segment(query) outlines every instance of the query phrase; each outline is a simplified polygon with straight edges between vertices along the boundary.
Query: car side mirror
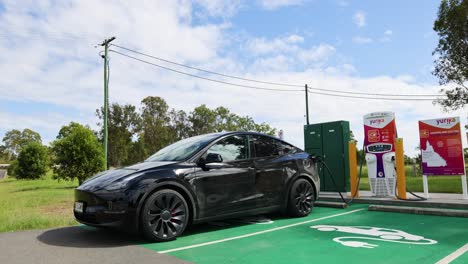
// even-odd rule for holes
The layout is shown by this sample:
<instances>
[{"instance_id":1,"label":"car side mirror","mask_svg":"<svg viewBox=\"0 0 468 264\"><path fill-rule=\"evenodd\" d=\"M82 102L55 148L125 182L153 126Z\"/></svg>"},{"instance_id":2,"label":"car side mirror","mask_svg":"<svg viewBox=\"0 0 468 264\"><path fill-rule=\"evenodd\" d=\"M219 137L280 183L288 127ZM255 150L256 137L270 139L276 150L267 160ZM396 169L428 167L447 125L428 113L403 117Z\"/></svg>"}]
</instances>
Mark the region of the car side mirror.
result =
<instances>
[{"instance_id":1,"label":"car side mirror","mask_svg":"<svg viewBox=\"0 0 468 264\"><path fill-rule=\"evenodd\" d=\"M206 164L213 163L222 163L223 161L222 156L220 154L214 153L209 153L205 159L204 163Z\"/></svg>"}]
</instances>

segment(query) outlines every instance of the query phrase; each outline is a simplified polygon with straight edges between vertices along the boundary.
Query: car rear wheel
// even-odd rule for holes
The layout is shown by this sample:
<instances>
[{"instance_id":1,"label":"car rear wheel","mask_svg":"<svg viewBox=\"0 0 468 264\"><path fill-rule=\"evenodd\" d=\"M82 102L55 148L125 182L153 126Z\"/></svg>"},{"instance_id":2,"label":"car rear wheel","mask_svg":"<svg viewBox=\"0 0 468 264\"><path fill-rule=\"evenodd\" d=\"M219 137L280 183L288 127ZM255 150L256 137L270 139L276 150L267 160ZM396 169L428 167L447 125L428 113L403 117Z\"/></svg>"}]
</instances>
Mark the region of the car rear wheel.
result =
<instances>
[{"instance_id":1,"label":"car rear wheel","mask_svg":"<svg viewBox=\"0 0 468 264\"><path fill-rule=\"evenodd\" d=\"M182 195L174 190L164 189L165 190L160 190L152 194L147 200L143 208L141 220L143 234L149 239L155 241L169 241L174 239L183 233L188 223L189 215L189 211L187 203Z\"/></svg>"},{"instance_id":2,"label":"car rear wheel","mask_svg":"<svg viewBox=\"0 0 468 264\"><path fill-rule=\"evenodd\" d=\"M312 211L315 198L315 192L313 187L311 183L305 179L297 179L293 184L290 191L288 206L288 211L291 216L297 217L301 217L306 216Z\"/></svg>"}]
</instances>

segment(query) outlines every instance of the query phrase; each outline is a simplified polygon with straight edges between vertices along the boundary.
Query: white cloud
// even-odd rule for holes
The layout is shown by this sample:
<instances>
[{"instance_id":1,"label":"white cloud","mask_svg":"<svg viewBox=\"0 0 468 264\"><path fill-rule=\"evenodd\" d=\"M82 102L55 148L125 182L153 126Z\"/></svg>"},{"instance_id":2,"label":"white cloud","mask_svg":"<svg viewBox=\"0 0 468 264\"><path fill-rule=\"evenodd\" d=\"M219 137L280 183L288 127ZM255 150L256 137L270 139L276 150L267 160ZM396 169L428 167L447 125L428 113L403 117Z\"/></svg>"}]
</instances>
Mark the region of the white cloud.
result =
<instances>
[{"instance_id":1,"label":"white cloud","mask_svg":"<svg viewBox=\"0 0 468 264\"><path fill-rule=\"evenodd\" d=\"M204 10L209 14L207 15L211 16L230 17L236 14L242 6L242 4L240 0L195 0L195 2L204 8Z\"/></svg>"},{"instance_id":2,"label":"white cloud","mask_svg":"<svg viewBox=\"0 0 468 264\"><path fill-rule=\"evenodd\" d=\"M260 38L255 38L248 41L247 48L253 55L258 56L268 55L275 54L288 54L298 58L302 61L317 61L321 60L326 59L330 56L335 52L335 48L328 44L321 44L316 46L308 47L304 47L301 45L304 41L303 37L295 34L284 37L281 37L272 39Z\"/></svg>"},{"instance_id":3,"label":"white cloud","mask_svg":"<svg viewBox=\"0 0 468 264\"><path fill-rule=\"evenodd\" d=\"M270 10L272 10L287 6L291 6L300 5L306 0L259 0L260 5L265 9Z\"/></svg>"},{"instance_id":4,"label":"white cloud","mask_svg":"<svg viewBox=\"0 0 468 264\"><path fill-rule=\"evenodd\" d=\"M353 37L352 41L355 43L360 44L364 44L371 43L373 42L372 38L359 36L355 36L357 37Z\"/></svg>"},{"instance_id":5,"label":"white cloud","mask_svg":"<svg viewBox=\"0 0 468 264\"><path fill-rule=\"evenodd\" d=\"M383 37L382 37L378 40L382 42L387 42L391 41L393 35L393 31L391 30L386 30L385 32L384 30Z\"/></svg>"},{"instance_id":6,"label":"white cloud","mask_svg":"<svg viewBox=\"0 0 468 264\"><path fill-rule=\"evenodd\" d=\"M362 11L356 11L353 16L353 22L359 27L364 27L366 24L366 14Z\"/></svg>"},{"instance_id":7,"label":"white cloud","mask_svg":"<svg viewBox=\"0 0 468 264\"><path fill-rule=\"evenodd\" d=\"M294 34L290 35L290 36L286 38L286 41L290 43L300 43L304 42L304 38L301 36Z\"/></svg>"},{"instance_id":8,"label":"white cloud","mask_svg":"<svg viewBox=\"0 0 468 264\"><path fill-rule=\"evenodd\" d=\"M320 45L313 47L309 49L306 49L299 51L298 56L299 59L304 62L313 62L325 60L327 59L335 53L336 49L332 46L328 44L320 44Z\"/></svg>"},{"instance_id":9,"label":"white cloud","mask_svg":"<svg viewBox=\"0 0 468 264\"><path fill-rule=\"evenodd\" d=\"M253 79L302 85L307 82L310 87L360 92L423 93L436 93L441 87L415 83L409 76L361 78L357 68L350 64L329 62L340 51L326 43L315 43L308 45L303 36L295 34L268 39L254 36L238 54L221 56L230 35L225 29L225 24L203 23L192 24L193 6L189 1L163 1L157 4L150 1L135 5L125 2L105 2L80 0L71 4L53 1L33 2L27 5L17 1L4 2L5 12L0 15L0 34L8 37L0 37L0 100L12 102L39 102L46 105L62 107L83 114L67 115L58 110L50 110L46 114L26 115L17 110L10 110L0 113L0 134L11 128L29 127L52 139L57 134L59 126L66 124L72 120L93 125L97 122L94 111L102 105L102 60L98 55L101 48L94 48L95 44L112 35L117 36L115 43L169 59L215 71ZM241 115L249 115L259 122L267 122L285 131L285 139L303 148L304 98L303 92L270 92L223 85L172 73L111 53L110 102L137 104L146 96L161 96L174 108L189 111L202 103L211 107L224 106ZM439 107L427 102L370 101L310 94L311 123L348 119L357 138L362 143L362 116L368 112L388 110L396 112L399 135L405 138L405 148L410 154L418 143L417 120L447 115L441 112ZM466 116L466 112L460 110L448 115L454 115ZM247 63L239 59L242 55L249 59ZM221 79L238 84L239 80ZM247 85L259 85L250 83L243 82ZM104 13L99 10L111 10Z\"/></svg>"}]
</instances>

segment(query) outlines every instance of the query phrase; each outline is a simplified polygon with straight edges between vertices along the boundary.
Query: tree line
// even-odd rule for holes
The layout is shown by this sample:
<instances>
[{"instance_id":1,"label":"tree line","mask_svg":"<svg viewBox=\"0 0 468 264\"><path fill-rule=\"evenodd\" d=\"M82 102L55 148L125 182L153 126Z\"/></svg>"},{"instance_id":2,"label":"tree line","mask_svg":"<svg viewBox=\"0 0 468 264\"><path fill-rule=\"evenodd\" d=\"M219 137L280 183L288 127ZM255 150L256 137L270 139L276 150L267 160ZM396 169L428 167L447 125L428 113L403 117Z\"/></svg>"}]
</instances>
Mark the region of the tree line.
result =
<instances>
[{"instance_id":1,"label":"tree line","mask_svg":"<svg viewBox=\"0 0 468 264\"><path fill-rule=\"evenodd\" d=\"M119 167L142 161L155 152L172 143L185 138L202 134L226 131L255 131L272 135L276 134L276 129L265 123L256 123L250 116L239 116L223 106L211 109L205 105L200 105L189 113L171 108L162 97L149 96L143 99L139 109L134 105L113 103L109 106L108 117L108 165L112 167ZM104 158L103 147L103 128L104 112L102 108L96 110L96 114L99 119L98 125L100 131L94 131L88 126L73 122L61 128L55 140L48 146L43 146L40 134L30 129L19 130L15 129L6 132L0 147L0 163L10 163L9 174L21 179L34 179L41 178L52 166L54 178L59 179L72 180L77 178L80 183L88 177L105 169L106 162Z\"/></svg>"}]
</instances>

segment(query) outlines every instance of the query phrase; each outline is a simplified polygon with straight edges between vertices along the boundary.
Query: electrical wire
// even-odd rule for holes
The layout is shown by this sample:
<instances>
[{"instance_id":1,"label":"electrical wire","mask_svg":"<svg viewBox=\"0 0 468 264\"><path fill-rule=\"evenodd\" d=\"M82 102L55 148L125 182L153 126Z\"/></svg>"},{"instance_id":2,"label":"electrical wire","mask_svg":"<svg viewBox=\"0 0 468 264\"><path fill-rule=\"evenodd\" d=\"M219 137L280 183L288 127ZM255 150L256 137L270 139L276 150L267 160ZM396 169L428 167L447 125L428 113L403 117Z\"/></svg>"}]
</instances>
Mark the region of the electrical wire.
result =
<instances>
[{"instance_id":1,"label":"electrical wire","mask_svg":"<svg viewBox=\"0 0 468 264\"><path fill-rule=\"evenodd\" d=\"M359 92L343 91L327 89L319 88L308 87L308 89L313 90L323 91L330 92L342 93L347 94L366 95L373 96L381 96L400 97L404 97L402 96L409 97L440 97L445 95L424 94L395 94L375 93L369 93Z\"/></svg>"},{"instance_id":2,"label":"electrical wire","mask_svg":"<svg viewBox=\"0 0 468 264\"><path fill-rule=\"evenodd\" d=\"M240 87L252 89L272 91L279 92L303 92L303 89L278 89L247 85L240 84L223 81L205 77L181 71L171 68L167 67L148 61L114 50L110 49L109 51L128 58L147 64L180 74L196 78L205 80L219 83L232 86ZM360 99L375 100L382 100L405 101L434 101L434 99L412 98L395 98L373 97L366 97L358 96L342 95L316 92L308 90L308 93L315 94L330 96L339 97Z\"/></svg>"},{"instance_id":3,"label":"electrical wire","mask_svg":"<svg viewBox=\"0 0 468 264\"><path fill-rule=\"evenodd\" d=\"M332 180L333 185L338 189L338 187L333 176L333 174L327 165L323 160L322 157L318 156L317 155L316 160L317 160L323 164L329 173ZM337 191L339 195L340 196L342 201L346 204L348 204L348 203L345 199L340 191Z\"/></svg>"},{"instance_id":4,"label":"electrical wire","mask_svg":"<svg viewBox=\"0 0 468 264\"><path fill-rule=\"evenodd\" d=\"M110 45L121 49L154 59L175 65L207 73L220 76L239 80L259 83L271 85L291 87L304 87L304 85L295 84L291 84L272 82L263 81L246 78L225 74L203 69L180 63L152 55L141 52L130 48L125 47L115 44ZM439 97L444 95L424 94L397 94L375 93L368 93L360 92L344 91L328 89L318 88L312 87L308 87L308 89L312 90L330 92L346 94L364 95L375 96L387 96L394 97L392 96L401 97Z\"/></svg>"},{"instance_id":5,"label":"electrical wire","mask_svg":"<svg viewBox=\"0 0 468 264\"><path fill-rule=\"evenodd\" d=\"M425 201L428 199L423 197L422 197L410 191L406 188L405 191L409 193L415 197L416 197L416 199L412 199L402 198L398 196L397 187L397 185L395 185L395 197L400 200L407 201ZM396 173L396 180L398 183L398 176ZM396 164L395 166L395 173L396 171Z\"/></svg>"},{"instance_id":6,"label":"electrical wire","mask_svg":"<svg viewBox=\"0 0 468 264\"><path fill-rule=\"evenodd\" d=\"M122 53L118 51L113 50L109 50L109 51L132 59L147 64L151 65L170 71L185 75L192 77L201 79L214 82L221 83L227 85L240 87L252 89L263 90L273 91L284 92L304 92L304 90L292 89L277 89L262 87L246 85L231 83L219 80L209 78L181 71L167 67L154 63L138 58L132 56L127 54Z\"/></svg>"},{"instance_id":7,"label":"electrical wire","mask_svg":"<svg viewBox=\"0 0 468 264\"><path fill-rule=\"evenodd\" d=\"M121 46L115 44L111 44L111 46L113 46L144 56L158 60L175 65L195 70L211 74L229 78L235 79L252 82L260 83L264 84L281 86L292 87L304 87L304 85L294 84L289 84L272 82L262 81L251 79L239 77L231 75L224 74L199 68L172 61L151 55L140 52L132 49Z\"/></svg>"},{"instance_id":8,"label":"electrical wire","mask_svg":"<svg viewBox=\"0 0 468 264\"><path fill-rule=\"evenodd\" d=\"M378 100L382 100L401 101L432 101L443 100L440 98L436 99L420 98L394 98L374 97L369 97L357 96L347 95L331 94L327 93L315 92L309 90L308 92L312 94L316 94L330 96L337 97L352 98L359 99Z\"/></svg>"}]
</instances>

